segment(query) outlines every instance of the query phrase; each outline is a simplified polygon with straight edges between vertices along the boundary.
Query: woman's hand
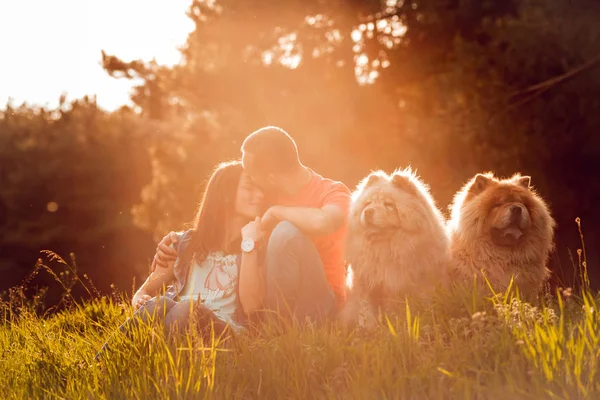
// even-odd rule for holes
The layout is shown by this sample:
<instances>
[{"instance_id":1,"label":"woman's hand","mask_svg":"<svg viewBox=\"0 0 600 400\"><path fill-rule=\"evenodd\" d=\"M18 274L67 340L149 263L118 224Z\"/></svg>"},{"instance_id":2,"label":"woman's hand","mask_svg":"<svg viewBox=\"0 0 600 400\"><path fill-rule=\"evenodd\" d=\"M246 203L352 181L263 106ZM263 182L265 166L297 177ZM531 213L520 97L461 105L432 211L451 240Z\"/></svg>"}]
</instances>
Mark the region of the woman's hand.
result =
<instances>
[{"instance_id":1,"label":"woman's hand","mask_svg":"<svg viewBox=\"0 0 600 400\"><path fill-rule=\"evenodd\" d=\"M242 228L241 233L243 239L249 238L256 242L260 241L263 237L263 233L261 223L261 218L256 216L256 220L250 222Z\"/></svg>"},{"instance_id":2,"label":"woman's hand","mask_svg":"<svg viewBox=\"0 0 600 400\"><path fill-rule=\"evenodd\" d=\"M147 303L153 297L145 293L141 292L138 291L133 297L132 301L132 305L135 311L136 310L137 310Z\"/></svg>"}]
</instances>

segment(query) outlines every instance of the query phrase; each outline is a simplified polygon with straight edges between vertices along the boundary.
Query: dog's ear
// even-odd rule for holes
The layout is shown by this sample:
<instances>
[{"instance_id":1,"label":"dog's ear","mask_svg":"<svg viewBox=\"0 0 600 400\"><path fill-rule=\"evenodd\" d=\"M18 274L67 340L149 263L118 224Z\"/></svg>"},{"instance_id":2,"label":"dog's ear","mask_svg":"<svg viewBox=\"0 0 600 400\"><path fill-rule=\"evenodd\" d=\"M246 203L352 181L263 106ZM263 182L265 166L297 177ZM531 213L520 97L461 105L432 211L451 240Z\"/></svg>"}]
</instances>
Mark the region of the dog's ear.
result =
<instances>
[{"instance_id":1,"label":"dog's ear","mask_svg":"<svg viewBox=\"0 0 600 400\"><path fill-rule=\"evenodd\" d=\"M524 177L519 177L517 180L517 184L518 184L526 189L530 189L531 187L531 177L529 176L522 176Z\"/></svg>"},{"instance_id":2,"label":"dog's ear","mask_svg":"<svg viewBox=\"0 0 600 400\"><path fill-rule=\"evenodd\" d=\"M392 177L392 184L396 187L407 192L414 194L416 191L414 186L407 177L399 173L395 173Z\"/></svg>"},{"instance_id":3,"label":"dog's ear","mask_svg":"<svg viewBox=\"0 0 600 400\"><path fill-rule=\"evenodd\" d=\"M372 186L372 185L383 180L383 178L379 172L373 172L363 180L363 182L361 186L364 188Z\"/></svg>"},{"instance_id":4,"label":"dog's ear","mask_svg":"<svg viewBox=\"0 0 600 400\"><path fill-rule=\"evenodd\" d=\"M469 188L469 193L476 195L482 192L493 183L493 180L487 176L483 174L477 174L472 180L472 182Z\"/></svg>"}]
</instances>

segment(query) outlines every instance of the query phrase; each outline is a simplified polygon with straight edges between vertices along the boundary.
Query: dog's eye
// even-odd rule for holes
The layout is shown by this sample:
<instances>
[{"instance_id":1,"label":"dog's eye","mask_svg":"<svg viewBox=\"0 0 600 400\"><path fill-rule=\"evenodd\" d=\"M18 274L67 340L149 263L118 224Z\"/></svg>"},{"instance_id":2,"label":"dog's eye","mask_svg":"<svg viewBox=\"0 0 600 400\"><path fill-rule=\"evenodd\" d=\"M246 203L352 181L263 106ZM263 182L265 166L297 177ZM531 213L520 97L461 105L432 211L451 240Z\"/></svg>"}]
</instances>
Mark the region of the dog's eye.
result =
<instances>
[{"instance_id":1,"label":"dog's eye","mask_svg":"<svg viewBox=\"0 0 600 400\"><path fill-rule=\"evenodd\" d=\"M499 203L494 203L492 207L494 209L502 206L503 203L497 202Z\"/></svg>"}]
</instances>

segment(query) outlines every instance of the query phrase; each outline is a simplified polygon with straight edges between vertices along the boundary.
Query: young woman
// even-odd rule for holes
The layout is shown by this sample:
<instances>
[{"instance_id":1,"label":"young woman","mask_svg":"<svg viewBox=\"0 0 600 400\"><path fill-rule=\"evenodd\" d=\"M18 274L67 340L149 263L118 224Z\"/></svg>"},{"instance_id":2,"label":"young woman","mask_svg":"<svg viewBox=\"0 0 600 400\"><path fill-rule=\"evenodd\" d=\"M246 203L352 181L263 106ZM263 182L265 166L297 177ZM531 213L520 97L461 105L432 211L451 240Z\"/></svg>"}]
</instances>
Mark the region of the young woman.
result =
<instances>
[{"instance_id":1,"label":"young woman","mask_svg":"<svg viewBox=\"0 0 600 400\"><path fill-rule=\"evenodd\" d=\"M192 315L196 326L201 329L215 329L217 334L228 326L236 330L243 329L247 315L261 307L264 296L264 280L258 246L262 234L259 216L263 210L263 194L244 172L240 162L234 161L218 165L209 180L199 206L193 229L177 234L173 247L177 254L176 261L154 265L154 270L133 297L132 303L136 311L133 318L121 326L121 331L126 331L128 324L132 322L162 319L169 331L181 331L189 325Z\"/></svg>"}]
</instances>

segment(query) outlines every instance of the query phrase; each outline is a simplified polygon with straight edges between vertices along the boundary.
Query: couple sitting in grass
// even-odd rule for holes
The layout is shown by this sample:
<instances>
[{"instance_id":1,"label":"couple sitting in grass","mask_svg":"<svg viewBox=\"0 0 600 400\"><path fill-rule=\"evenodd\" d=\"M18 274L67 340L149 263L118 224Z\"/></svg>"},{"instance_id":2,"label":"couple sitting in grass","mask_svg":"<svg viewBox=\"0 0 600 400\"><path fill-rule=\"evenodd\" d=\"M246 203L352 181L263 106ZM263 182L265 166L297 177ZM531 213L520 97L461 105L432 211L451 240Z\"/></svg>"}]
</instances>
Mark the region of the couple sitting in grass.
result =
<instances>
[{"instance_id":1,"label":"couple sitting in grass","mask_svg":"<svg viewBox=\"0 0 600 400\"><path fill-rule=\"evenodd\" d=\"M324 178L302 164L299 159L296 144L288 134L279 128L265 127L249 135L242 145L242 160L220 164L213 173L206 187L193 228L181 233L171 232L159 243L150 275L134 296L132 302L136 311L134 319L162 318L169 331L184 331L193 320L195 329L213 330L218 334L229 326L237 331L245 329L250 318L265 310L280 319L321 321L336 314L344 302L344 272L343 245L350 202L350 191L344 184Z\"/></svg>"}]
</instances>

